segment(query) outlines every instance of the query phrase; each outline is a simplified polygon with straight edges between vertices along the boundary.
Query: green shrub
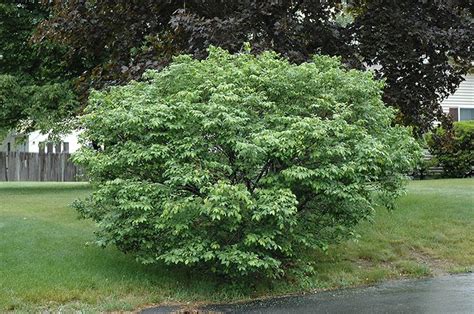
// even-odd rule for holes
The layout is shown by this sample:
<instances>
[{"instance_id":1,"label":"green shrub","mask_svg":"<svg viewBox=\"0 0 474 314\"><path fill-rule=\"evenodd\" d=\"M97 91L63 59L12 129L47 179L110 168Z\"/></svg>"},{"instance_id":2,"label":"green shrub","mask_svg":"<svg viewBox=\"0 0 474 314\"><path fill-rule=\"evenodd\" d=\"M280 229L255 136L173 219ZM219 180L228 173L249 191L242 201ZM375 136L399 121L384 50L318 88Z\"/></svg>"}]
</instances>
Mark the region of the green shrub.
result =
<instances>
[{"instance_id":1,"label":"green shrub","mask_svg":"<svg viewBox=\"0 0 474 314\"><path fill-rule=\"evenodd\" d=\"M471 170L474 165L474 120L466 121L454 122L453 128L449 130L441 127L437 128L428 138L430 152L436 157L436 162L443 167L444 175L447 177L464 177L470 174Z\"/></svg>"},{"instance_id":2,"label":"green shrub","mask_svg":"<svg viewBox=\"0 0 474 314\"><path fill-rule=\"evenodd\" d=\"M328 244L350 235L358 222L372 214L374 206L381 200L388 204L402 191L404 175L412 168L420 149L406 128L391 125L394 112L381 102L382 83L374 80L371 73L343 70L338 59L315 55L312 62L294 66L271 51L256 56L246 53L233 55L211 46L209 58L200 62L186 55L176 58L170 66L161 72L148 72L143 81L92 94L90 104L82 121L84 127L83 140L100 148L84 147L74 159L86 168L96 190L90 198L75 204L82 216L94 219L99 225L99 244L115 244L122 251L132 253L143 263L163 262L210 270L230 276L259 275L270 277L281 276L287 268L296 264L302 253L311 248L326 248Z\"/></svg>"}]
</instances>

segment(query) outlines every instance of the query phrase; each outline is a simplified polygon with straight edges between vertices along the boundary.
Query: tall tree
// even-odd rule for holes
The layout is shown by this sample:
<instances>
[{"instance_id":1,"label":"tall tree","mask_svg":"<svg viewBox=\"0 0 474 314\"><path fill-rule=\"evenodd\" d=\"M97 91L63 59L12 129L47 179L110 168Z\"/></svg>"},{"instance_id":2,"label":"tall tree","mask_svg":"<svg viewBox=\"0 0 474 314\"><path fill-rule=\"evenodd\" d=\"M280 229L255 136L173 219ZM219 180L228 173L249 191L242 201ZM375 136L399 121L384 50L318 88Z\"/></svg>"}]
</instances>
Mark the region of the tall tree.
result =
<instances>
[{"instance_id":1,"label":"tall tree","mask_svg":"<svg viewBox=\"0 0 474 314\"><path fill-rule=\"evenodd\" d=\"M437 4L432 1L408 1L374 0L366 3L350 28L357 44L358 54L363 62L369 66L373 66L378 76L386 80L386 86L383 96L385 103L400 109L398 120L406 125L416 126L416 132L421 133L432 125L433 120L443 117L440 105L440 101L456 90L462 80L462 76L471 66L473 50L472 45L474 38L472 18L464 8L467 3L460 1L447 1Z\"/></svg>"},{"instance_id":2,"label":"tall tree","mask_svg":"<svg viewBox=\"0 0 474 314\"><path fill-rule=\"evenodd\" d=\"M151 0L113 1L100 0L96 1L71 0L64 4L57 5L55 17L44 22L37 36L39 40L46 38L65 42L73 48L74 53L79 54L96 64L83 76L95 87L124 82L133 79L140 78L145 69L162 67L170 62L172 56L181 53L189 53L200 58L206 57L206 48L211 44L223 47L231 52L240 51L244 42L250 42L255 52L271 49L296 62L303 62L316 53L350 56L341 27L332 18L334 5L329 1L319 3L314 1L222 1L218 0L202 1L155 1Z\"/></svg>"},{"instance_id":3,"label":"tall tree","mask_svg":"<svg viewBox=\"0 0 474 314\"><path fill-rule=\"evenodd\" d=\"M431 127L431 122L441 114L438 102L456 89L472 62L473 23L471 11L467 10L470 1L460 0L443 1L371 0L351 1L352 6L350 11L337 0L316 1L306 0L257 1L253 0L228 1L168 0L71 0L66 2L58 2L52 7L52 16L40 24L35 35L37 44L49 40L68 45L67 64L82 64L84 70L76 80L76 90L86 98L88 89L124 83L132 79L139 79L144 71L150 68L159 69L168 64L175 54L188 53L202 59L206 54L206 48L211 44L223 47L231 52L239 52L244 42L250 42L255 52L270 49L277 51L293 62L300 63L317 53L341 56L346 66L356 68L373 66L378 76L385 79L384 100L388 105L400 109L399 122L414 126L418 134Z\"/></svg>"},{"instance_id":4,"label":"tall tree","mask_svg":"<svg viewBox=\"0 0 474 314\"><path fill-rule=\"evenodd\" d=\"M76 110L77 102L70 80L80 74L71 65L63 62L68 49L56 43L45 41L35 44L31 43L31 37L37 25L43 20L49 17L49 7L38 2L34 1L18 3L14 1L0 2L0 130L4 131L14 128L19 128L25 130L40 129L44 131L56 127L66 119L73 116Z\"/></svg>"}]
</instances>

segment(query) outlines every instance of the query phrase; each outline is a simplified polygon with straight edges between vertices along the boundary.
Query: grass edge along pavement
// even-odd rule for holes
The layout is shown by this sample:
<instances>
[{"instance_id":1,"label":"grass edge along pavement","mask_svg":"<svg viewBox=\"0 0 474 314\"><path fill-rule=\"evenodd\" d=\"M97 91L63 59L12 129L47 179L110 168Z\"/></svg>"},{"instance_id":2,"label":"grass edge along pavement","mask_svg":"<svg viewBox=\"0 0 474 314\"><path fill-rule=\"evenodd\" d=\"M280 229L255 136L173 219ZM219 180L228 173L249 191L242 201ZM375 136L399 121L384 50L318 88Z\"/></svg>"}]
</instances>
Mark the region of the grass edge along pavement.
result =
<instances>
[{"instance_id":1,"label":"grass edge along pavement","mask_svg":"<svg viewBox=\"0 0 474 314\"><path fill-rule=\"evenodd\" d=\"M95 228L90 221L77 220L77 214L68 206L75 198L85 196L89 191L87 184L43 183L0 183L0 289L0 311L28 311L45 309L97 311L132 310L153 304L170 304L185 303L196 304L226 302L304 292L374 284L388 279L415 278L450 273L472 271L474 264L474 179L451 179L410 182L407 195L402 198L393 212L379 209L373 222L365 222L359 226L359 238L330 248L328 255L317 253L309 257L315 262L316 275L307 277L303 274L291 275L290 280L259 284L251 288L220 283L217 278L173 270L160 265L148 266L137 264L131 256L124 255L113 248L102 249L86 243L94 240L93 232Z\"/></svg>"}]
</instances>

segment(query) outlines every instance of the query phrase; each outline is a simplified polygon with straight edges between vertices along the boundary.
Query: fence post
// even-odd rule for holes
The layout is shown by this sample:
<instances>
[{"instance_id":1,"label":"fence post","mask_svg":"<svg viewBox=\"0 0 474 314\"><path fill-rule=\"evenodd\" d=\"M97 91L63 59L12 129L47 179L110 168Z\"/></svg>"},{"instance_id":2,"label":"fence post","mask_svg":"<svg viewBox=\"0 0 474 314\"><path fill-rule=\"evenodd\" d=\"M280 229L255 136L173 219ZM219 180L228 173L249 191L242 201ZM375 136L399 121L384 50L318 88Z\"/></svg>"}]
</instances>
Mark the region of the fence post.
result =
<instances>
[{"instance_id":1,"label":"fence post","mask_svg":"<svg viewBox=\"0 0 474 314\"><path fill-rule=\"evenodd\" d=\"M9 156L10 152L7 152L5 156L6 156L5 165L5 179L8 183L9 179Z\"/></svg>"}]
</instances>

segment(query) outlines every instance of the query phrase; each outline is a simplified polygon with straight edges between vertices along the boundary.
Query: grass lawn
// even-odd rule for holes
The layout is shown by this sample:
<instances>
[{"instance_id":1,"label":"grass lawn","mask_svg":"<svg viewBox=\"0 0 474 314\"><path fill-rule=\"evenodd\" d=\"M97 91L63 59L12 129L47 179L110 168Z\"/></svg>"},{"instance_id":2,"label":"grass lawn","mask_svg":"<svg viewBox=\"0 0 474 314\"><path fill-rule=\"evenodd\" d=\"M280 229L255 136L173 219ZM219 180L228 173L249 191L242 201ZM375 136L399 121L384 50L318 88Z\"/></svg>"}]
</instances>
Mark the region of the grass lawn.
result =
<instances>
[{"instance_id":1,"label":"grass lawn","mask_svg":"<svg viewBox=\"0 0 474 314\"><path fill-rule=\"evenodd\" d=\"M399 200L396 211L379 210L373 223L365 222L359 228L360 238L332 247L328 255L315 254L317 275L308 277L300 276L288 281L238 286L222 283L216 278L203 275L191 275L186 272L161 266L144 266L136 263L132 257L123 254L112 248L102 249L86 243L94 239L94 226L90 222L78 220L75 212L67 206L76 198L89 193L87 184L33 183L0 183L0 311L9 310L27 311L44 309L65 310L81 309L87 311L133 310L148 304L184 302L220 302L277 294L369 284L383 280L410 277L415 277L474 270L474 179L448 180L415 181L410 183L407 196Z\"/></svg>"}]
</instances>

